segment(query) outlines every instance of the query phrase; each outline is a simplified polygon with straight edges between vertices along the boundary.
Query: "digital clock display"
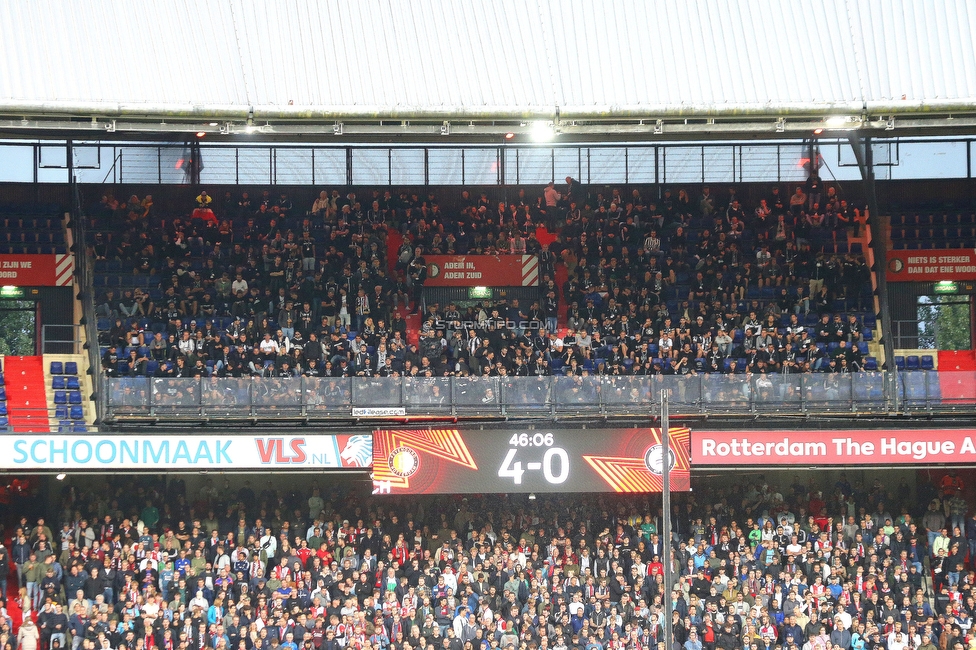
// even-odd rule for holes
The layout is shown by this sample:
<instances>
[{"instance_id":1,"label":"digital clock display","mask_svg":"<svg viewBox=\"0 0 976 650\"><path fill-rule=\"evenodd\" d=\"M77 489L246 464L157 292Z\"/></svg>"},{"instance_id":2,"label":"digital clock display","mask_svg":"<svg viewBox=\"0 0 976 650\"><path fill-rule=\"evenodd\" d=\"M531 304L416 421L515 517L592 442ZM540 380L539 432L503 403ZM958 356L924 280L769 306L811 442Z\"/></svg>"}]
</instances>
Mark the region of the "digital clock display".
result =
<instances>
[{"instance_id":1,"label":"digital clock display","mask_svg":"<svg viewBox=\"0 0 976 650\"><path fill-rule=\"evenodd\" d=\"M550 429L497 431L445 429L381 430L373 435L373 494L505 493L554 492L658 492L662 490L663 447L660 429ZM672 491L686 491L690 488L689 457L689 429L671 428L669 465Z\"/></svg>"}]
</instances>

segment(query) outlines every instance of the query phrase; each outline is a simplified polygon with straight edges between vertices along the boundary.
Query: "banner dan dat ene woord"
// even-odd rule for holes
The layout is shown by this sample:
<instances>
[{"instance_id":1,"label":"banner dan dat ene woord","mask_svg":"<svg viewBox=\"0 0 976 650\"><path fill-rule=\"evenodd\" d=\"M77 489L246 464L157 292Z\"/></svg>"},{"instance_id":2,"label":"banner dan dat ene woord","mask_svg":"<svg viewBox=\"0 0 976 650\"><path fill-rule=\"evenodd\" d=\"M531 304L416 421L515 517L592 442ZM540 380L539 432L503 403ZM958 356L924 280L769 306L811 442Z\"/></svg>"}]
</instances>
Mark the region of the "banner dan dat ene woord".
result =
<instances>
[{"instance_id":1,"label":"banner dan dat ene woord","mask_svg":"<svg viewBox=\"0 0 976 650\"><path fill-rule=\"evenodd\" d=\"M976 429L935 429L895 430L777 431L704 431L692 430L692 464L701 466L718 465L873 465L936 463L976 463Z\"/></svg>"}]
</instances>

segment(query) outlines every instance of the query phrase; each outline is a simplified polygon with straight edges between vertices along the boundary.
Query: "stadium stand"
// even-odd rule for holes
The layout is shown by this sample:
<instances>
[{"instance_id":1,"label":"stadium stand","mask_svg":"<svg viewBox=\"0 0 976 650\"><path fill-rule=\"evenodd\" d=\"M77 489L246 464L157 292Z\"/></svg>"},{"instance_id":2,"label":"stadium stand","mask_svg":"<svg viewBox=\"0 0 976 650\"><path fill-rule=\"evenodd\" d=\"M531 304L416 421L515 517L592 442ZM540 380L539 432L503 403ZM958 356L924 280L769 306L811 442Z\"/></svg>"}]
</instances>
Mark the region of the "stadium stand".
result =
<instances>
[{"instance_id":1,"label":"stadium stand","mask_svg":"<svg viewBox=\"0 0 976 650\"><path fill-rule=\"evenodd\" d=\"M641 497L576 495L570 508L564 495L545 495L528 506L483 494L397 504L312 479L286 487L277 482L218 484L209 476L191 491L183 477L107 477L90 489L80 485L63 498L62 517L21 519L13 528L10 549L0 548L0 561L12 565L5 637L13 638L22 624L47 648L99 639L104 647L238 648L243 650L440 649L473 650L547 648L576 650L660 648L661 624L656 611L665 595L673 598L675 649L797 650L801 648L866 649L962 647L970 615L976 522L962 478L953 470L915 486L831 479L712 481L702 488L711 498L704 504L690 493L674 495L674 594L663 594L659 504ZM57 559L49 555L52 538L65 546Z\"/></svg>"},{"instance_id":2,"label":"stadium stand","mask_svg":"<svg viewBox=\"0 0 976 650\"><path fill-rule=\"evenodd\" d=\"M870 348L876 323L860 244L849 246L847 232L859 215L829 190L821 206L807 183L785 197L776 186L757 205L743 206L732 187L724 197L667 190L660 201L645 198L642 189L583 192L575 182L562 192L551 185L532 198L524 193L506 204L464 192L448 205L427 194L374 189L368 198L323 192L311 207L296 207L287 195L199 197L191 215L158 214L150 197L120 203L108 196L91 212L99 336L104 370L110 376L324 376L634 374L851 372L878 365ZM515 301L484 301L461 310L455 304L427 304L423 294L423 254L492 254L501 252L539 254L542 278L538 299L522 306ZM499 331L493 320L533 323L522 331ZM409 313L419 314L416 328L407 326Z\"/></svg>"}]
</instances>

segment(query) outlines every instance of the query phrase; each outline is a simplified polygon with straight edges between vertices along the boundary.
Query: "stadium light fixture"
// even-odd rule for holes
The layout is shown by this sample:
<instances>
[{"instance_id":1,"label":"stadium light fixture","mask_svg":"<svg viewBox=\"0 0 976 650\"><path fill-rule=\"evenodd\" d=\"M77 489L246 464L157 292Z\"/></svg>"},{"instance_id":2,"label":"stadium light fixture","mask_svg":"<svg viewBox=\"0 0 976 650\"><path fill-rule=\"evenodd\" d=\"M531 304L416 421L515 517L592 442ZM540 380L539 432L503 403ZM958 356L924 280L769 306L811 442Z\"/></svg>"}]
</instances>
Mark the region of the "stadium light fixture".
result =
<instances>
[{"instance_id":1,"label":"stadium light fixture","mask_svg":"<svg viewBox=\"0 0 976 650\"><path fill-rule=\"evenodd\" d=\"M780 117L775 124L776 132L781 133L785 132L786 128L786 121L784 117Z\"/></svg>"},{"instance_id":2,"label":"stadium light fixture","mask_svg":"<svg viewBox=\"0 0 976 650\"><path fill-rule=\"evenodd\" d=\"M504 137L505 137L506 140L510 140L514 138L515 137L515 133L513 132L507 132Z\"/></svg>"},{"instance_id":3,"label":"stadium light fixture","mask_svg":"<svg viewBox=\"0 0 976 650\"><path fill-rule=\"evenodd\" d=\"M209 126L214 127L218 126L218 122L211 122L210 121Z\"/></svg>"},{"instance_id":4,"label":"stadium light fixture","mask_svg":"<svg viewBox=\"0 0 976 650\"><path fill-rule=\"evenodd\" d=\"M662 119L658 119L655 124L653 131L654 135L659 135L663 134L664 130L664 124Z\"/></svg>"},{"instance_id":5,"label":"stadium light fixture","mask_svg":"<svg viewBox=\"0 0 976 650\"><path fill-rule=\"evenodd\" d=\"M528 497L529 500L536 500L536 496L535 493L530 493Z\"/></svg>"},{"instance_id":6,"label":"stadium light fixture","mask_svg":"<svg viewBox=\"0 0 976 650\"><path fill-rule=\"evenodd\" d=\"M333 126L333 135L338 136L343 135L344 128L342 122L336 122Z\"/></svg>"},{"instance_id":7,"label":"stadium light fixture","mask_svg":"<svg viewBox=\"0 0 976 650\"><path fill-rule=\"evenodd\" d=\"M252 124L249 124L245 126L245 133L247 134L251 134L255 133L258 129L258 127L256 127Z\"/></svg>"},{"instance_id":8,"label":"stadium light fixture","mask_svg":"<svg viewBox=\"0 0 976 650\"><path fill-rule=\"evenodd\" d=\"M537 121L532 124L531 131L531 136L534 141L543 142L552 140L555 135L555 132L551 123L543 121Z\"/></svg>"},{"instance_id":9,"label":"stadium light fixture","mask_svg":"<svg viewBox=\"0 0 976 650\"><path fill-rule=\"evenodd\" d=\"M62 481L66 478L66 474L64 473L60 473L56 475L56 480L61 481Z\"/></svg>"},{"instance_id":10,"label":"stadium light fixture","mask_svg":"<svg viewBox=\"0 0 976 650\"><path fill-rule=\"evenodd\" d=\"M204 131L199 131L196 133L196 137L201 138L205 137L206 136L206 132Z\"/></svg>"},{"instance_id":11,"label":"stadium light fixture","mask_svg":"<svg viewBox=\"0 0 976 650\"><path fill-rule=\"evenodd\" d=\"M833 116L825 119L825 125L830 128L840 128L844 126L849 122L849 118L845 116Z\"/></svg>"},{"instance_id":12,"label":"stadium light fixture","mask_svg":"<svg viewBox=\"0 0 976 650\"><path fill-rule=\"evenodd\" d=\"M444 121L440 127L440 136L446 136L450 135L451 129L449 121Z\"/></svg>"},{"instance_id":13,"label":"stadium light fixture","mask_svg":"<svg viewBox=\"0 0 976 650\"><path fill-rule=\"evenodd\" d=\"M824 129L822 128L817 128L813 131L814 135L821 135L824 131Z\"/></svg>"}]
</instances>

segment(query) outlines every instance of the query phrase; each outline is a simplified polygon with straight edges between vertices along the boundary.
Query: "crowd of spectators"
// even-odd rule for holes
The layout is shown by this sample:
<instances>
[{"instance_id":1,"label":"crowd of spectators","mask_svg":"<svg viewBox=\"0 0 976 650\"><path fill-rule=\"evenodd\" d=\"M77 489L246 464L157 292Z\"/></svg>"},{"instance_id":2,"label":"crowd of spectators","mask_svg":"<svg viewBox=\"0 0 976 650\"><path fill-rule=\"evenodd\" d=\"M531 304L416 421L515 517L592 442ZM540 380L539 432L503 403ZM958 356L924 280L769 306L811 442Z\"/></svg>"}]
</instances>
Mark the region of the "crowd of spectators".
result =
<instances>
[{"instance_id":1,"label":"crowd of spectators","mask_svg":"<svg viewBox=\"0 0 976 650\"><path fill-rule=\"evenodd\" d=\"M20 626L20 650L66 648L93 650L298 650L433 650L611 650L664 649L663 625L672 624L674 650L959 650L973 643L975 515L969 516L961 478L951 471L936 485L861 485L840 477L833 485L795 479L777 488L761 477L711 486L673 497L673 591L664 593L659 498L653 496L541 495L538 500L485 496L397 499L365 496L352 486L250 485L234 489L208 478L190 495L183 480L116 477L91 488L66 487L55 521L20 519L10 549L0 547L0 574L18 582L23 619L38 623ZM0 648L17 648L13 622L5 609L0 625ZM672 621L663 620L666 598L671 599Z\"/></svg>"},{"instance_id":2,"label":"crowd of spectators","mask_svg":"<svg viewBox=\"0 0 976 650\"><path fill-rule=\"evenodd\" d=\"M684 189L651 197L639 190L588 190L569 177L558 189L552 182L536 197L523 190L504 202L463 191L448 209L432 194L375 190L367 197L323 191L307 209L297 208L286 193L213 197L202 191L190 216L158 215L150 197L120 203L106 196L93 214L96 231L90 250L99 269L148 279L137 287L106 291L97 301L104 369L111 375L194 376L537 376L554 374L841 373L864 369L869 328L858 312L870 306L870 275L861 255L847 252L847 228L862 226L865 217L814 176L787 196L771 186L768 196L747 207L732 189L718 197L705 186L695 198ZM425 298L426 254L538 254L541 280L537 297L445 304ZM408 335L404 314L420 314L419 341ZM558 265L565 265L568 279L557 283Z\"/></svg>"}]
</instances>

